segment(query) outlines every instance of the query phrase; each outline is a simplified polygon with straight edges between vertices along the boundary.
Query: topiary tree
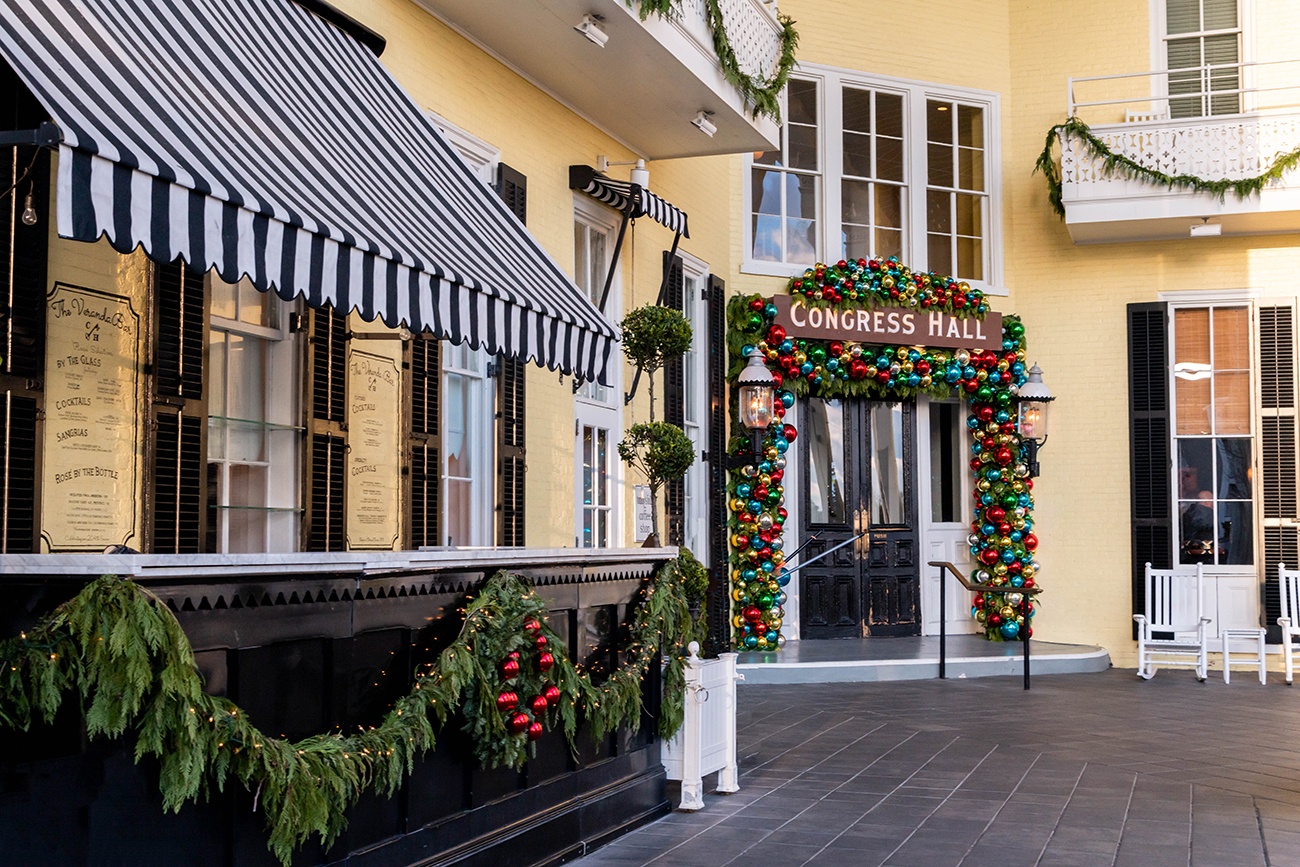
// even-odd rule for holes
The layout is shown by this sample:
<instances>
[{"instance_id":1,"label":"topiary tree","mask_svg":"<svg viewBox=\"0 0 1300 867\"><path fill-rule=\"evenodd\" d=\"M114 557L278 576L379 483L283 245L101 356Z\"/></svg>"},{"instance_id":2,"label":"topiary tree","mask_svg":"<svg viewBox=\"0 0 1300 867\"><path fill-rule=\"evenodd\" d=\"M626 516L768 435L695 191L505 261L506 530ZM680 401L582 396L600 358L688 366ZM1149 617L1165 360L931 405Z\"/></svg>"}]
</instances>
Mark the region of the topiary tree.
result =
<instances>
[{"instance_id":1,"label":"topiary tree","mask_svg":"<svg viewBox=\"0 0 1300 867\"><path fill-rule=\"evenodd\" d=\"M658 540L658 492L666 482L682 477L695 460L694 446L681 428L666 422L635 423L628 431L627 436L617 446L619 456L625 462L642 473L646 477L651 497L651 522L652 536Z\"/></svg>"},{"instance_id":2,"label":"topiary tree","mask_svg":"<svg viewBox=\"0 0 1300 867\"><path fill-rule=\"evenodd\" d=\"M632 364L647 374L651 423L655 420L654 376L668 362L682 356L690 349L692 338L692 327L681 311L658 305L647 305L630 311L620 322L623 353Z\"/></svg>"}]
</instances>

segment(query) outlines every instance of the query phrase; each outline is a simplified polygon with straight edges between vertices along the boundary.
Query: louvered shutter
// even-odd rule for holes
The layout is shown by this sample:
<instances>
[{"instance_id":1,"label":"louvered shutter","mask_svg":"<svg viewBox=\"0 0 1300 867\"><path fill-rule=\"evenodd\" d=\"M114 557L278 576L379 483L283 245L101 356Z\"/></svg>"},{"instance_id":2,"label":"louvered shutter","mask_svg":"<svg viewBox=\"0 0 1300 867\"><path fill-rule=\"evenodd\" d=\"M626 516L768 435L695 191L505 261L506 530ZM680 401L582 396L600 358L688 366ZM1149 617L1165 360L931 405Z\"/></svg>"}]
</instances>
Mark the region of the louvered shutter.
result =
<instances>
[{"instance_id":1,"label":"louvered shutter","mask_svg":"<svg viewBox=\"0 0 1300 867\"><path fill-rule=\"evenodd\" d=\"M410 509L409 516L410 548L439 545L440 462L439 340L427 334L420 334L412 339L410 365L411 425L409 433L410 461Z\"/></svg>"},{"instance_id":2,"label":"louvered shutter","mask_svg":"<svg viewBox=\"0 0 1300 867\"><path fill-rule=\"evenodd\" d=\"M1294 307L1288 305L1259 308L1259 364L1261 399L1261 458L1264 552L1264 621L1271 633L1277 633L1276 622L1281 613L1276 577L1279 562L1293 568L1300 563L1300 518L1296 489L1297 478L1296 343ZM1269 637L1280 642L1280 634Z\"/></svg>"},{"instance_id":3,"label":"louvered shutter","mask_svg":"<svg viewBox=\"0 0 1300 867\"><path fill-rule=\"evenodd\" d=\"M707 606L710 647L705 650L711 655L730 650L730 608L727 537L728 523L726 453L728 435L726 383L727 353L725 308L726 304L725 281L710 275L706 295L707 354L706 358L708 401L707 427L708 485L708 534L710 577Z\"/></svg>"},{"instance_id":4,"label":"louvered shutter","mask_svg":"<svg viewBox=\"0 0 1300 867\"><path fill-rule=\"evenodd\" d=\"M684 359L679 357L671 360L664 365L664 421L680 428L684 427L685 416L684 405L685 398ZM665 507L668 545L682 545L684 535L683 528L685 517L685 480L681 478L669 481L665 486ZM664 252L663 261L666 277L663 305L684 312L685 277L682 259Z\"/></svg>"},{"instance_id":5,"label":"louvered shutter","mask_svg":"<svg viewBox=\"0 0 1300 867\"><path fill-rule=\"evenodd\" d=\"M206 440L207 424L204 396L205 324L206 301L204 275L179 259L173 262L155 265L154 294L155 327L154 368L152 380L151 475L146 484L152 491L145 501L149 504L150 550L154 553L198 553L209 549Z\"/></svg>"},{"instance_id":6,"label":"louvered shutter","mask_svg":"<svg viewBox=\"0 0 1300 867\"><path fill-rule=\"evenodd\" d=\"M312 309L310 315L310 404L311 410L308 451L308 489L306 523L306 551L343 551L346 547L345 539L346 453L347 342L349 337L346 318L330 309Z\"/></svg>"},{"instance_id":7,"label":"louvered shutter","mask_svg":"<svg viewBox=\"0 0 1300 867\"><path fill-rule=\"evenodd\" d=\"M1160 568L1171 568L1173 555L1173 538L1171 498L1171 456L1167 367L1168 313L1164 303L1128 304L1129 353L1132 559L1132 604L1134 613L1143 613L1145 605L1143 583L1144 565L1147 561Z\"/></svg>"},{"instance_id":8,"label":"louvered shutter","mask_svg":"<svg viewBox=\"0 0 1300 867\"><path fill-rule=\"evenodd\" d=\"M498 516L496 537L498 546L524 546L526 449L525 442L525 417L526 411L525 388L526 364L519 359L502 356L497 361L498 378L497 389L497 474L496 511ZM502 199L523 224L527 222L527 180L523 174L501 163L498 167L496 188Z\"/></svg>"},{"instance_id":9,"label":"louvered shutter","mask_svg":"<svg viewBox=\"0 0 1300 867\"><path fill-rule=\"evenodd\" d=\"M15 147L4 152L4 163L0 170L0 185L11 190L0 210L0 410L0 553L29 553L38 550L38 493L37 476L40 452L37 438L43 397L45 299L47 290L49 160L47 152L35 153L32 147ZM39 219L35 226L26 226L20 219L29 190ZM15 184L35 155L36 161L26 181Z\"/></svg>"}]
</instances>

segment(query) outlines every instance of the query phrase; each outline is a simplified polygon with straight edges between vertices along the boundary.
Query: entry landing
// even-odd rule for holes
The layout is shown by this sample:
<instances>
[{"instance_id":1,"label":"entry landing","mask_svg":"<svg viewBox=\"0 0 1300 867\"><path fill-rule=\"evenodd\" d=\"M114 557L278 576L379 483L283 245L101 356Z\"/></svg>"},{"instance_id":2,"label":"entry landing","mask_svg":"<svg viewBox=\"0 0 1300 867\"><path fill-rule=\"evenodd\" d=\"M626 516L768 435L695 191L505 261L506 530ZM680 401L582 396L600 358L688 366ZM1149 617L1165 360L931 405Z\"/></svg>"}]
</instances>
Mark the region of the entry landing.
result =
<instances>
[{"instance_id":1,"label":"entry landing","mask_svg":"<svg viewBox=\"0 0 1300 867\"><path fill-rule=\"evenodd\" d=\"M777 653L740 652L737 670L745 676L745 684L766 684L872 682L938 678L939 640L937 636L917 637L790 641ZM1021 642L991 642L978 635L965 634L947 636L946 676L951 679L1023 674L1023 659ZM1030 649L1031 674L1060 674L1104 671L1111 666L1108 651L1098 646L1063 644L1034 640Z\"/></svg>"}]
</instances>

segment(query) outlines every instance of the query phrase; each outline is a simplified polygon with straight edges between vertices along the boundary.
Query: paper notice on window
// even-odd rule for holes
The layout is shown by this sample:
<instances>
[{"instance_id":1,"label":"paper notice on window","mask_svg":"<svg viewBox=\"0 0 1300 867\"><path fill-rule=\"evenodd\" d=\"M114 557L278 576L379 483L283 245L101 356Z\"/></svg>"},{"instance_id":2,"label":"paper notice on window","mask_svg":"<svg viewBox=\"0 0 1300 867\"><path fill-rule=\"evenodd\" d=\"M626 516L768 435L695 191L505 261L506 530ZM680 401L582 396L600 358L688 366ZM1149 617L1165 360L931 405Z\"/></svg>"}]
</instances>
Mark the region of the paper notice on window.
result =
<instances>
[{"instance_id":1,"label":"paper notice on window","mask_svg":"<svg viewBox=\"0 0 1300 867\"><path fill-rule=\"evenodd\" d=\"M138 386L141 318L128 297L57 283L47 299L44 461L42 491L42 536L50 551L101 551L108 546L134 543L136 534L136 488L139 435Z\"/></svg>"},{"instance_id":2,"label":"paper notice on window","mask_svg":"<svg viewBox=\"0 0 1300 867\"><path fill-rule=\"evenodd\" d=\"M402 433L401 428L401 392L400 343L393 341L393 353L353 351L349 354L348 399L347 535L348 547L353 550L393 550L399 546L400 530Z\"/></svg>"}]
</instances>

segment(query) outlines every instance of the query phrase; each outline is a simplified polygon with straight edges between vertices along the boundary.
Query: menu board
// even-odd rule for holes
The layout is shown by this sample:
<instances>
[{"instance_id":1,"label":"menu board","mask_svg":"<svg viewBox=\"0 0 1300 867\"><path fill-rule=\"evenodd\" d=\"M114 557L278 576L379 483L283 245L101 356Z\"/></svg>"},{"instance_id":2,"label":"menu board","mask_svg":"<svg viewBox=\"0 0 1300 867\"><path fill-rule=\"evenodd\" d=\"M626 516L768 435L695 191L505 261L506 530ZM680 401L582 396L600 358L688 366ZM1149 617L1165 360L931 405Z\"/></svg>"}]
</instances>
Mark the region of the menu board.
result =
<instances>
[{"instance_id":1,"label":"menu board","mask_svg":"<svg viewBox=\"0 0 1300 867\"><path fill-rule=\"evenodd\" d=\"M392 550L398 546L400 535L401 477L401 402L400 343L393 341L395 356L374 352L352 351L349 355L347 537L349 549Z\"/></svg>"},{"instance_id":2,"label":"menu board","mask_svg":"<svg viewBox=\"0 0 1300 867\"><path fill-rule=\"evenodd\" d=\"M50 551L99 551L111 545L125 545L135 537L137 458L139 443L138 385L141 319L128 297L57 283L47 298L44 468L43 475L43 536Z\"/></svg>"}]
</instances>

